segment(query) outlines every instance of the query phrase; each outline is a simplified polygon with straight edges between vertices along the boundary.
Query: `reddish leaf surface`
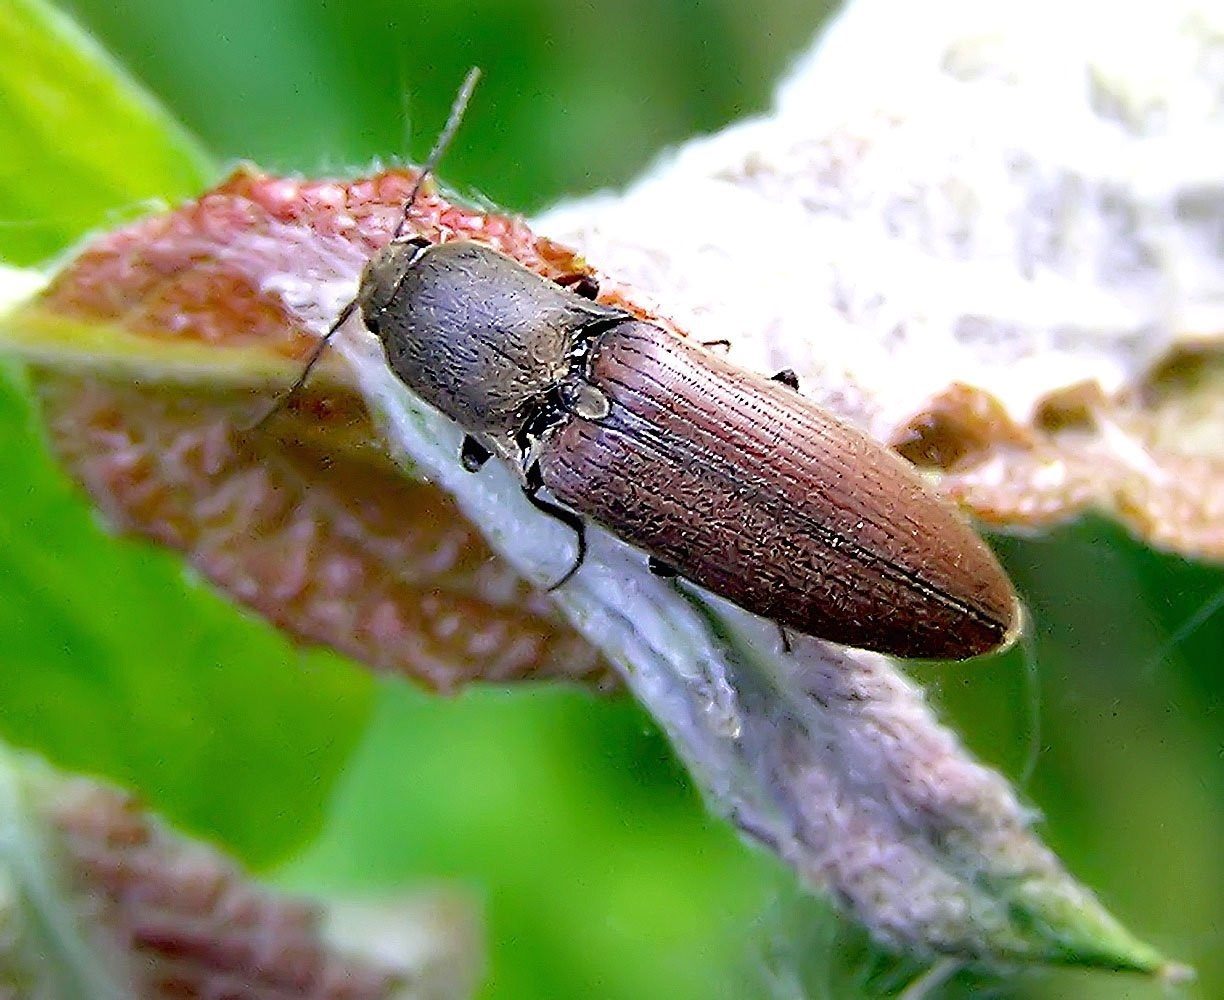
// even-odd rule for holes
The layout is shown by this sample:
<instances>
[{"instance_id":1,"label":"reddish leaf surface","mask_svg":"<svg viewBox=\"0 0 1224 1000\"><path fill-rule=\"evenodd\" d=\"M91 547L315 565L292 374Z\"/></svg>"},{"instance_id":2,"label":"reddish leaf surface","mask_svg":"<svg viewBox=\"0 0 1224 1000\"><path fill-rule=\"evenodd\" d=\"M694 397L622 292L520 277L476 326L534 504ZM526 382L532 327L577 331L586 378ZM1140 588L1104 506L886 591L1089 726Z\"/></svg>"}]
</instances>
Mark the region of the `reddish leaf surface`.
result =
<instances>
[{"instance_id":1,"label":"reddish leaf surface","mask_svg":"<svg viewBox=\"0 0 1224 1000\"><path fill-rule=\"evenodd\" d=\"M44 323L60 321L137 336L150 347L138 378L129 372L83 373L43 364L36 373L56 448L115 527L181 550L206 578L295 637L331 646L373 667L404 674L446 692L472 680L569 679L602 688L614 683L605 662L552 612L547 601L497 558L439 490L408 478L388 460L356 394L320 379L262 430L249 430L253 417L266 408L273 392L254 375L246 388L211 376L204 365L190 383L158 377L159 359L183 344L215 348L218 357L235 346L270 357L290 375L317 341L290 277L306 286L353 283L365 259L390 236L413 175L393 172L350 184L283 180L243 170L193 204L101 237L64 270L28 313ZM414 223L431 238L478 235L545 274L558 275L582 267L579 261L514 220L472 213L428 192L415 207Z\"/></svg>"},{"instance_id":2,"label":"reddish leaf surface","mask_svg":"<svg viewBox=\"0 0 1224 1000\"><path fill-rule=\"evenodd\" d=\"M314 344L315 334L303 331L301 319L284 287L265 284L274 275L294 274L304 283L355 279L365 261L390 239L414 180L413 172L393 171L350 182L280 178L243 168L209 193L169 214L149 218L98 238L59 274L43 296L40 306L51 313L99 322L117 323L127 330L156 340L193 341L229 347L249 344L302 360ZM435 241L472 237L504 251L539 273L552 278L587 269L573 252L535 235L519 219L477 212L454 204L427 188L412 209L412 229Z\"/></svg>"},{"instance_id":3,"label":"reddish leaf surface","mask_svg":"<svg viewBox=\"0 0 1224 1000\"><path fill-rule=\"evenodd\" d=\"M895 447L912 462L939 471L941 488L984 523L1002 528L1046 528L1093 509L1110 514L1151 545L1207 559L1224 560L1224 457L1220 430L1224 422L1224 366L1214 351L1175 354L1134 391L1109 398L1095 383L1080 383L1044 400L1030 426L1012 422L996 399L980 389L955 384L898 433Z\"/></svg>"},{"instance_id":4,"label":"reddish leaf surface","mask_svg":"<svg viewBox=\"0 0 1224 1000\"><path fill-rule=\"evenodd\" d=\"M49 929L48 954L35 947L0 956L0 979L18 989L12 996L49 996L57 983L74 974L56 964L55 949L63 949L76 965L75 975L101 983L104 978L139 1000L208 1000L220 997L256 1000L391 1000L468 995L482 965L478 921L469 903L452 893L402 901L398 907L333 904L275 893L259 885L227 857L166 827L129 795L81 778L65 778L36 768L31 771L22 831L37 838L21 846L49 863L45 881L37 886L21 881L39 866L14 866L15 890L30 892L30 909L57 916L45 928L12 915L15 935L6 948ZM357 947L345 927L347 919L359 920L364 930ZM86 950L70 947L67 936L78 933Z\"/></svg>"}]
</instances>

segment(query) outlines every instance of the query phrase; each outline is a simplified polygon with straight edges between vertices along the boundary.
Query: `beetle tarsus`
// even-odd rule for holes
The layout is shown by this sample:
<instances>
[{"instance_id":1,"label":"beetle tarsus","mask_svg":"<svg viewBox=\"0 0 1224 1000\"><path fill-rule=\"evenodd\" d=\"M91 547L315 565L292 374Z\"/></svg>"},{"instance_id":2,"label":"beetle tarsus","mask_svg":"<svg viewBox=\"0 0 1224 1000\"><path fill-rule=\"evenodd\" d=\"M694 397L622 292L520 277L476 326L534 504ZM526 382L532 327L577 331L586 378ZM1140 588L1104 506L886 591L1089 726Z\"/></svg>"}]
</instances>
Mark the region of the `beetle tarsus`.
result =
<instances>
[{"instance_id":1,"label":"beetle tarsus","mask_svg":"<svg viewBox=\"0 0 1224 1000\"><path fill-rule=\"evenodd\" d=\"M673 578L679 575L677 569L673 566L653 556L649 556L647 565L650 572L654 575L663 578Z\"/></svg>"},{"instance_id":2,"label":"beetle tarsus","mask_svg":"<svg viewBox=\"0 0 1224 1000\"><path fill-rule=\"evenodd\" d=\"M537 462L528 469L526 483L523 488L524 494L535 508L575 531L577 552L574 562L562 577L545 589L549 592L555 591L567 583L583 564L587 553L586 525L580 516L565 508L540 498L537 493L543 486L542 476Z\"/></svg>"},{"instance_id":3,"label":"beetle tarsus","mask_svg":"<svg viewBox=\"0 0 1224 1000\"><path fill-rule=\"evenodd\" d=\"M481 469L491 456L491 452L472 436L466 434L462 443L460 456L462 466L466 471L474 473Z\"/></svg>"},{"instance_id":4,"label":"beetle tarsus","mask_svg":"<svg viewBox=\"0 0 1224 1000\"><path fill-rule=\"evenodd\" d=\"M583 298L593 300L597 299L600 289L600 285L597 279L590 275L582 272L573 272L555 279L556 284L571 291Z\"/></svg>"},{"instance_id":5,"label":"beetle tarsus","mask_svg":"<svg viewBox=\"0 0 1224 1000\"><path fill-rule=\"evenodd\" d=\"M779 623L775 623L777 627L784 653L789 654L793 652L793 648L789 633L783 625Z\"/></svg>"},{"instance_id":6,"label":"beetle tarsus","mask_svg":"<svg viewBox=\"0 0 1224 1000\"><path fill-rule=\"evenodd\" d=\"M771 381L776 381L787 386L793 390L799 390L799 380L797 375L793 369L787 368L781 370L771 377Z\"/></svg>"}]
</instances>

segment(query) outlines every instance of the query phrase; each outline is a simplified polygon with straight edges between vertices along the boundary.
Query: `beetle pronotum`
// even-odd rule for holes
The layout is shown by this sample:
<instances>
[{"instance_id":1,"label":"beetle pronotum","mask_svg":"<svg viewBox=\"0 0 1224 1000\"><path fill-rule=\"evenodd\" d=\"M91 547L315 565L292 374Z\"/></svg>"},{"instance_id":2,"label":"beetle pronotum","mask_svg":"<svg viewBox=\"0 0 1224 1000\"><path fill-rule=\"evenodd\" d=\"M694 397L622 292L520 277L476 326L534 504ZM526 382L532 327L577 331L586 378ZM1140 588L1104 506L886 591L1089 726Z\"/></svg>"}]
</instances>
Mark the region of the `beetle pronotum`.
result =
<instances>
[{"instance_id":1,"label":"beetle pronotum","mask_svg":"<svg viewBox=\"0 0 1224 1000\"><path fill-rule=\"evenodd\" d=\"M585 553L584 515L649 555L653 569L674 573L799 633L905 657L968 658L1002 647L1014 637L1022 617L1013 587L991 552L954 508L927 488L915 470L885 447L802 397L789 371L770 379L737 368L710 351L615 307L593 302L598 287L587 279L570 288L545 279L489 246L466 240L437 244L405 234L411 197L392 241L366 264L356 297L346 306L294 386L301 385L330 335L356 310L383 344L390 367L411 390L463 427L462 462L473 472L494 455L515 463L530 501L576 530L580 549L570 577ZM413 198L452 134L476 80L473 71L460 93L445 130L414 185ZM562 506L538 496L545 487Z\"/></svg>"}]
</instances>

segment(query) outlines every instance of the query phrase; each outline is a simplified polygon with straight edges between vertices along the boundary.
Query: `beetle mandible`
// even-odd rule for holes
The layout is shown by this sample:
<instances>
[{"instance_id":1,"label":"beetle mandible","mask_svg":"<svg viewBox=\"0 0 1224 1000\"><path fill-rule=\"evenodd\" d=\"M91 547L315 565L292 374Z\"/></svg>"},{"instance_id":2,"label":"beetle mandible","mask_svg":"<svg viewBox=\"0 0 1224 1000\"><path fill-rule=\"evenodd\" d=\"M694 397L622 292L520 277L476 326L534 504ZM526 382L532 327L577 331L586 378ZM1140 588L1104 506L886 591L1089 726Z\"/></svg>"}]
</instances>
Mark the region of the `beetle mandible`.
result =
<instances>
[{"instance_id":1,"label":"beetle mandible","mask_svg":"<svg viewBox=\"0 0 1224 1000\"><path fill-rule=\"evenodd\" d=\"M576 572L585 554L585 516L648 555L653 571L674 573L794 631L902 657L964 659L1002 648L1016 636L1022 615L1013 587L990 550L951 504L928 489L915 469L886 447L804 398L789 371L770 379L737 368L718 355L616 307L594 302L599 288L585 277L568 287L546 279L486 245L462 239L438 244L404 233L412 203L455 128L476 79L473 72L465 83L442 135L417 179L394 238L365 266L357 294L327 334L328 338L354 311L381 341L395 376L465 430L461 461L472 472L494 455L515 463L530 501L577 532L578 557L557 587ZM300 386L327 341L325 337L295 384ZM545 487L557 503L538 496Z\"/></svg>"}]
</instances>

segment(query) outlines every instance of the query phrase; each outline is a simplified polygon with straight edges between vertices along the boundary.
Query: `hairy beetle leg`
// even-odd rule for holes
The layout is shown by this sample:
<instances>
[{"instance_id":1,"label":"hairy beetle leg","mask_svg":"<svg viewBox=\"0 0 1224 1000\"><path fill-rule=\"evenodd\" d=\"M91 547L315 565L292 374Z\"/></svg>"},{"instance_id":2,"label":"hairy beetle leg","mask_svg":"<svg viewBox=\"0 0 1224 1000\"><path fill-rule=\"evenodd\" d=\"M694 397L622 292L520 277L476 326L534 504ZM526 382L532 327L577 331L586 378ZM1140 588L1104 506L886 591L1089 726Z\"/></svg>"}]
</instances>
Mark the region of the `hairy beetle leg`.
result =
<instances>
[{"instance_id":1,"label":"hairy beetle leg","mask_svg":"<svg viewBox=\"0 0 1224 1000\"><path fill-rule=\"evenodd\" d=\"M568 289L581 297L591 300L595 300L599 294L600 288L599 282L593 277L587 274L579 272L574 272L555 279L555 283L564 288Z\"/></svg>"},{"instance_id":2,"label":"hairy beetle leg","mask_svg":"<svg viewBox=\"0 0 1224 1000\"><path fill-rule=\"evenodd\" d=\"M548 592L557 590L569 581L582 565L586 556L587 548L585 523L580 516L567 509L540 498L536 493L544 486L538 463L533 463L527 472L526 482L523 488L524 495L535 508L570 528L575 532L576 538L577 554L573 564L559 580L546 588Z\"/></svg>"}]
</instances>

